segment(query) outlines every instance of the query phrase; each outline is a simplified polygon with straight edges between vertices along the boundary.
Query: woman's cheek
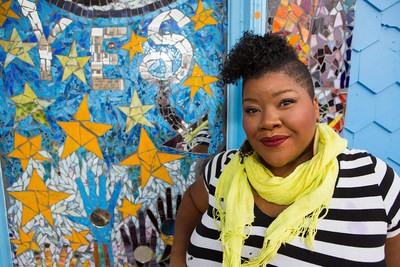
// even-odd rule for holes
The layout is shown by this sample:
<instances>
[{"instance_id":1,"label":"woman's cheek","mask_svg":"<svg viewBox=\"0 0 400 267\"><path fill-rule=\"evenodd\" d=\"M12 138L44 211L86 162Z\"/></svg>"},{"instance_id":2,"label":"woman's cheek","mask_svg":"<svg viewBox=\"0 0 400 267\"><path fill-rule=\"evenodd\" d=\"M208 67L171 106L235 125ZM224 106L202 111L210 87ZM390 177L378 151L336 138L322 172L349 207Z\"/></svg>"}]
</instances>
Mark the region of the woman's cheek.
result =
<instances>
[{"instance_id":1,"label":"woman's cheek","mask_svg":"<svg viewBox=\"0 0 400 267\"><path fill-rule=\"evenodd\" d=\"M251 127L250 124L251 126L251 121L249 117L246 115L244 115L243 120L243 128L246 133L248 132Z\"/></svg>"},{"instance_id":2,"label":"woman's cheek","mask_svg":"<svg viewBox=\"0 0 400 267\"><path fill-rule=\"evenodd\" d=\"M243 128L245 132L247 137L250 138L256 133L257 129L257 124L254 120L244 119L243 122Z\"/></svg>"}]
</instances>

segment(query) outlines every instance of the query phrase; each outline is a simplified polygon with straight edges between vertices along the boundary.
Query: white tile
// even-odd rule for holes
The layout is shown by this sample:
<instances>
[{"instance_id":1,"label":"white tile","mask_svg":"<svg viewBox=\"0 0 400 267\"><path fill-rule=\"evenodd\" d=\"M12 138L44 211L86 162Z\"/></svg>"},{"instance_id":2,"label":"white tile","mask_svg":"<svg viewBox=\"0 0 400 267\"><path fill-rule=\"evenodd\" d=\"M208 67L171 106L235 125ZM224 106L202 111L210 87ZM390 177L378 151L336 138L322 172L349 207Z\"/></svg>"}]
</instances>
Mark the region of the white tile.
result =
<instances>
[{"instance_id":1,"label":"white tile","mask_svg":"<svg viewBox=\"0 0 400 267\"><path fill-rule=\"evenodd\" d=\"M103 34L103 28L92 28L91 32L91 36L103 36L104 32Z\"/></svg>"}]
</instances>

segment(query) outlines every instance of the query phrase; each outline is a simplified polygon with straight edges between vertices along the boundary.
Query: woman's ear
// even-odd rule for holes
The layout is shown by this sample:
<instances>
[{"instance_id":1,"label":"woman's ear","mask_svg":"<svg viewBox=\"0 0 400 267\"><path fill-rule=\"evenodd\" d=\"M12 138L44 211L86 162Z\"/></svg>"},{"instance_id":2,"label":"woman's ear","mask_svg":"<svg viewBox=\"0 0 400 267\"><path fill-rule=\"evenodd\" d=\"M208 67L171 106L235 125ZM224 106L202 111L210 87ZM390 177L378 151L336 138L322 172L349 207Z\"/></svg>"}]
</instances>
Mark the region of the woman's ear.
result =
<instances>
[{"instance_id":1,"label":"woman's ear","mask_svg":"<svg viewBox=\"0 0 400 267\"><path fill-rule=\"evenodd\" d=\"M313 103L315 111L316 117L316 122L319 122L320 120L320 118L319 105L317 96L314 96Z\"/></svg>"}]
</instances>

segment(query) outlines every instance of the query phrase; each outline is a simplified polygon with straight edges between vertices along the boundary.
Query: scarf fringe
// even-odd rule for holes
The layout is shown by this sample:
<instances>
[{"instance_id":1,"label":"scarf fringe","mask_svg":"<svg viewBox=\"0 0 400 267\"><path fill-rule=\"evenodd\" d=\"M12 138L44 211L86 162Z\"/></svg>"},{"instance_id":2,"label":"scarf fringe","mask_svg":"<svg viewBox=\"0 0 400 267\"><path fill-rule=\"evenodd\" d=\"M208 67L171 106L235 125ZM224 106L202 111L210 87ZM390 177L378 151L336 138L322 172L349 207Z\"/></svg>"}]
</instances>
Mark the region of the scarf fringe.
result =
<instances>
[{"instance_id":1,"label":"scarf fringe","mask_svg":"<svg viewBox=\"0 0 400 267\"><path fill-rule=\"evenodd\" d=\"M326 212L321 216L321 212L325 211L327 206L323 205L308 216L304 218L296 225L292 228L285 231L278 242L271 242L272 240L265 238L263 248L260 253L258 257L249 260L243 263L241 266L265 266L272 260L276 258L278 249L283 245L290 242L294 240L299 236L303 242L304 240L306 244L311 250L315 248L314 242L317 231L316 227L318 222L326 216Z\"/></svg>"}]
</instances>

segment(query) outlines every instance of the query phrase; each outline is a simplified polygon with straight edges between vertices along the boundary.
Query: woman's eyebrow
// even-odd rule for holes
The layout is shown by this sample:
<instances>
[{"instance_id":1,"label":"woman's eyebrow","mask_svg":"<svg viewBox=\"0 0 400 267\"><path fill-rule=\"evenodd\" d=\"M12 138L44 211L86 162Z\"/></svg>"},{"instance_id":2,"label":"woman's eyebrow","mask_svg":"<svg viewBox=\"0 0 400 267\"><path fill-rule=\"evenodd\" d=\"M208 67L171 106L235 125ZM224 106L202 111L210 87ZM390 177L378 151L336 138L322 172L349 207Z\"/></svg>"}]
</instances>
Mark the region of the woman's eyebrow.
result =
<instances>
[{"instance_id":1,"label":"woman's eyebrow","mask_svg":"<svg viewBox=\"0 0 400 267\"><path fill-rule=\"evenodd\" d=\"M242 99L242 103L247 102L258 102L258 99L254 98L250 98L252 97L248 98Z\"/></svg>"},{"instance_id":2,"label":"woman's eyebrow","mask_svg":"<svg viewBox=\"0 0 400 267\"><path fill-rule=\"evenodd\" d=\"M293 89L284 89L282 90L281 90L272 94L272 97L276 97L282 94L290 92L296 92L294 93L299 94L299 92L297 90ZM250 102L257 102L258 100L259 99L249 97L247 98L242 99L242 103L247 102L247 101Z\"/></svg>"},{"instance_id":3,"label":"woman's eyebrow","mask_svg":"<svg viewBox=\"0 0 400 267\"><path fill-rule=\"evenodd\" d=\"M294 92L298 94L299 94L297 90L293 89L283 89L285 90L281 90L272 94L272 97L275 97L282 94L289 92Z\"/></svg>"},{"instance_id":4,"label":"woman's eyebrow","mask_svg":"<svg viewBox=\"0 0 400 267\"><path fill-rule=\"evenodd\" d=\"M272 97L276 97L282 94L289 92L296 92L294 93L298 94L300 93L296 90L294 89L283 89L285 90L281 90L272 94ZM258 99L254 98L248 97L250 98L246 98L242 100L242 103L247 101L252 102L257 102L257 100Z\"/></svg>"}]
</instances>

